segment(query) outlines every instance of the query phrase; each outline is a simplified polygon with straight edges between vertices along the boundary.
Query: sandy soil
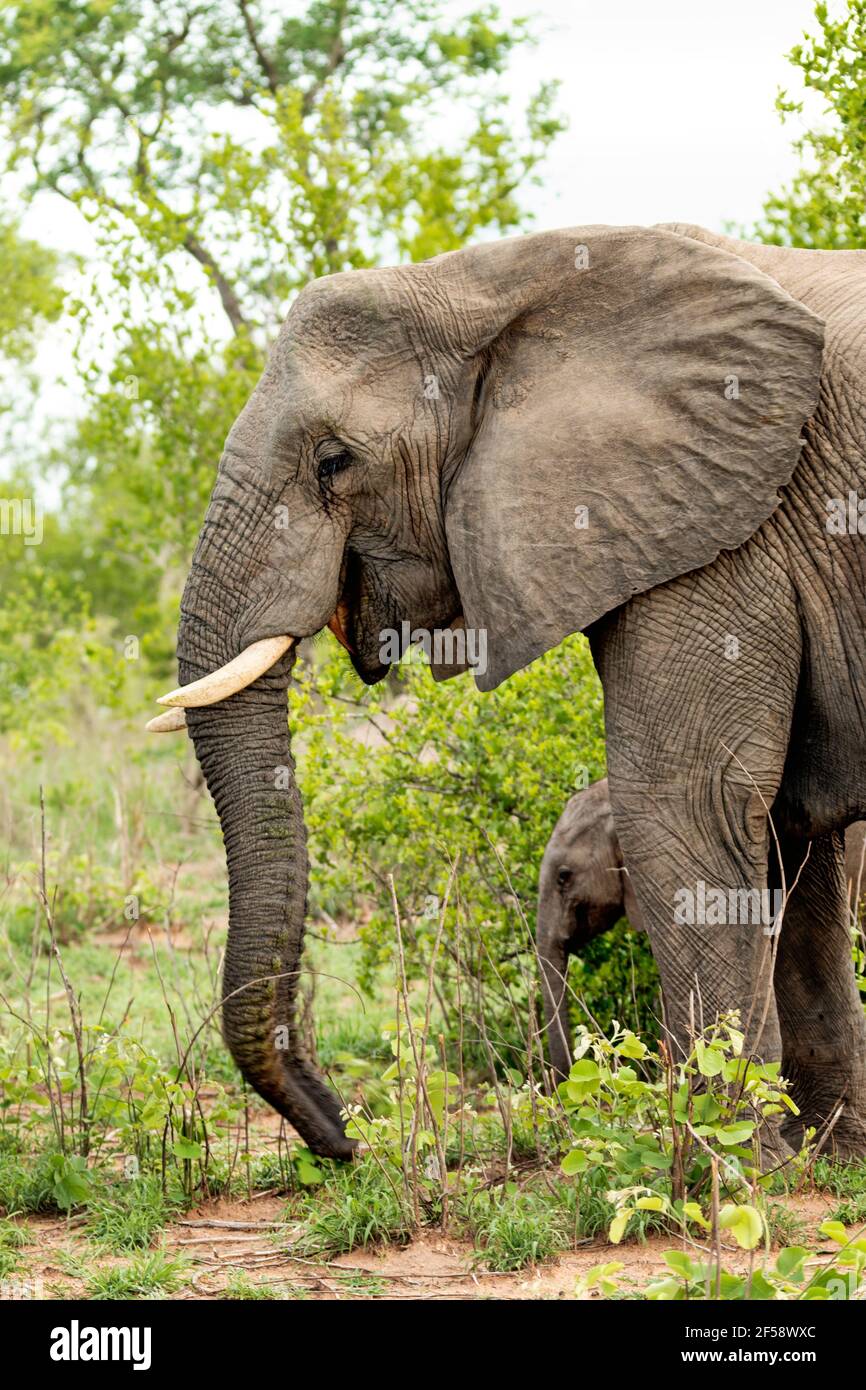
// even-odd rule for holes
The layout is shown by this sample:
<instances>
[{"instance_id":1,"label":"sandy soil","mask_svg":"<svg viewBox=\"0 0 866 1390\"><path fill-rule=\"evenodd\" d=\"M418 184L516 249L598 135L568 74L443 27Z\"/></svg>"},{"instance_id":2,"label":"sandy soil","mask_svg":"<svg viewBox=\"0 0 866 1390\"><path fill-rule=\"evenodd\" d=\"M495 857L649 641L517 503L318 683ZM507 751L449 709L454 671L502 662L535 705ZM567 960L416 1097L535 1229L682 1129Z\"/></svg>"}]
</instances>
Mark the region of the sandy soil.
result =
<instances>
[{"instance_id":1,"label":"sandy soil","mask_svg":"<svg viewBox=\"0 0 866 1390\"><path fill-rule=\"evenodd\" d=\"M497 1274L484 1269L472 1247L435 1229L423 1230L410 1244L358 1250L326 1260L304 1260L292 1254L291 1245L295 1227L285 1221L285 1200L276 1194L257 1194L250 1200L216 1200L200 1205L165 1229L166 1251L183 1255L189 1262L189 1283L172 1297L177 1301L222 1299L232 1278L242 1274L251 1284L265 1284L283 1297L322 1300L346 1299L433 1300L500 1299L512 1300L574 1299L579 1278L592 1266L620 1259L626 1267L618 1277L623 1288L642 1286L653 1277L667 1272L662 1253L678 1244L674 1237L660 1236L615 1247L602 1240L589 1241L553 1262L517 1273ZM14 1281L27 1281L33 1297L73 1298L83 1296L84 1280L70 1273L65 1262L70 1255L91 1263L97 1257L101 1270L126 1263L124 1256L94 1255L86 1245L84 1219L27 1218L28 1245L22 1248L22 1269ZM809 1233L803 1242L818 1249L831 1247L816 1232L835 1204L831 1197L812 1196L776 1199L806 1223ZM748 1268L748 1257L734 1250L726 1253L726 1267L743 1272Z\"/></svg>"}]
</instances>

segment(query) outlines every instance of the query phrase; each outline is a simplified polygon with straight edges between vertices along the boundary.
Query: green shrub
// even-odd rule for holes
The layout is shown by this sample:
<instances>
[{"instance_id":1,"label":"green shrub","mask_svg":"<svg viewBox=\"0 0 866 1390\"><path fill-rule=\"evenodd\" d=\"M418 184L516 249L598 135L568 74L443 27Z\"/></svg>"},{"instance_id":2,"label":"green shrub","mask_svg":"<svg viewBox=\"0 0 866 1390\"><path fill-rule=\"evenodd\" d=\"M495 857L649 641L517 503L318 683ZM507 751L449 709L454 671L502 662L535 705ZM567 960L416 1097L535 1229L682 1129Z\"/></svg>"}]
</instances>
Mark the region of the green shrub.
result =
<instances>
[{"instance_id":1,"label":"green shrub","mask_svg":"<svg viewBox=\"0 0 866 1390\"><path fill-rule=\"evenodd\" d=\"M299 735L299 770L313 854L313 903L333 914L360 917L364 979L369 985L383 964L393 966L395 931L389 874L393 876L401 911L407 972L415 978L427 967L453 865L458 864L435 983L449 1035L453 1038L458 973L462 975L463 1006L475 1022L482 1012L504 1047L523 1054L530 995L536 978L532 936L539 865L548 837L570 794L604 774L602 694L585 639L573 636L492 694L479 694L469 673L437 685L422 660L403 661L382 684L362 691L343 654L321 645L296 670L290 697L290 721ZM651 1032L657 1010L655 970L645 938L620 931L596 941L585 967L577 967L577 991L603 1027L635 996L634 1025ZM468 1028L470 1040L477 1039L479 1028ZM363 899L370 912L358 913Z\"/></svg>"}]
</instances>

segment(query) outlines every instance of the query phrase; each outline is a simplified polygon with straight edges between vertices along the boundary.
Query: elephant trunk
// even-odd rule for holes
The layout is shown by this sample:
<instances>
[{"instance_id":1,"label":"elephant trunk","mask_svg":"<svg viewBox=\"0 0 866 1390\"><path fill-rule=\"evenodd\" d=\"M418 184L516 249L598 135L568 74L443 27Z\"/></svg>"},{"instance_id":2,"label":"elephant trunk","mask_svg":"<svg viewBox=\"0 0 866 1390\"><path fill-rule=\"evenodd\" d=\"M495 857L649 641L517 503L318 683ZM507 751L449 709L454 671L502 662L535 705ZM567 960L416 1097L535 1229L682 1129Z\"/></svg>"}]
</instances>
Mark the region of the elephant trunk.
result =
<instances>
[{"instance_id":1,"label":"elephant trunk","mask_svg":"<svg viewBox=\"0 0 866 1390\"><path fill-rule=\"evenodd\" d=\"M346 1136L339 1102L304 1056L294 1013L304 932L308 872L305 825L291 756L285 695L295 656L293 649L253 684L217 705L187 710L187 726L219 816L226 850L229 886L229 927L223 975L223 1034L233 1057L250 1085L294 1125L311 1150L333 1158L350 1158L355 1146ZM205 529L184 594L178 644L180 681L185 685L223 664L232 653L230 632L241 583L217 528Z\"/></svg>"},{"instance_id":2,"label":"elephant trunk","mask_svg":"<svg viewBox=\"0 0 866 1390\"><path fill-rule=\"evenodd\" d=\"M567 985L568 954L565 944L556 939L546 926L543 906L539 911L537 946L541 978L545 1023L550 1061L556 1085L567 1078L573 1061L573 1046L566 993Z\"/></svg>"}]
</instances>

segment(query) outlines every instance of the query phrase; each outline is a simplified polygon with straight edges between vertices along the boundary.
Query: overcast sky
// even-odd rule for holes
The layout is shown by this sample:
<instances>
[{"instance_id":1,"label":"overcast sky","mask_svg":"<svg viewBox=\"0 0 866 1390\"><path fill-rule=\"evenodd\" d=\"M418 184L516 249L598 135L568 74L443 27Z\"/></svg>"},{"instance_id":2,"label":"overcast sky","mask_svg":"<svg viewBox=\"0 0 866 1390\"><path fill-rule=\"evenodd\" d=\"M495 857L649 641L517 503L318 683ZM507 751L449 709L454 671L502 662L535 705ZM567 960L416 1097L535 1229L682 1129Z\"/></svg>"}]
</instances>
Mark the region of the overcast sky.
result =
<instances>
[{"instance_id":1,"label":"overcast sky","mask_svg":"<svg viewBox=\"0 0 866 1390\"><path fill-rule=\"evenodd\" d=\"M603 222L620 224L683 220L723 231L726 222L749 227L759 216L765 195L788 181L798 163L790 147L798 126L780 122L773 103L780 85L800 96L799 75L784 57L806 30L816 31L811 0L656 0L499 0L506 16L534 13L543 36L537 49L521 56L506 85L518 103L548 77L561 80L560 107L570 122L546 164L542 187L525 189L523 201L536 215L535 228ZM87 252L91 239L82 218L60 200L46 194L28 214L25 225L30 234L52 245ZM50 329L37 362L44 381L39 413L43 421L75 411L77 391L57 383L70 354L60 326ZM820 108L807 108L811 119L820 118ZM469 1L453 7L465 13Z\"/></svg>"},{"instance_id":2,"label":"overcast sky","mask_svg":"<svg viewBox=\"0 0 866 1390\"><path fill-rule=\"evenodd\" d=\"M801 96L799 72L784 57L806 31L816 32L813 0L640 0L544 0L536 5L504 0L502 12L511 15L537 11L548 32L534 55L521 61L520 86L529 91L543 77L558 77L562 83L560 100L571 124L550 159L543 188L528 193L540 227L598 222L622 224L682 219L722 231L726 220L748 225L758 219L766 192L785 182L797 165L790 146L797 127L781 123L773 104L780 85Z\"/></svg>"}]
</instances>

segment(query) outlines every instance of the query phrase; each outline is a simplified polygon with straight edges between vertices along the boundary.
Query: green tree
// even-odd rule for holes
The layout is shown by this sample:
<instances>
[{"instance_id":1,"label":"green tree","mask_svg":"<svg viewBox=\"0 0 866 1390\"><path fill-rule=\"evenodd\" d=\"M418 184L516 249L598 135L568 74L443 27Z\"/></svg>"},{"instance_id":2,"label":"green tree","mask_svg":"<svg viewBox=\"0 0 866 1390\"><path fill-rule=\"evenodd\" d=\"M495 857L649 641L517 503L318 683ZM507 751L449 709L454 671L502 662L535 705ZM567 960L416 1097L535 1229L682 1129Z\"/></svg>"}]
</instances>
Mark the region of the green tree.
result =
<instances>
[{"instance_id":1,"label":"green tree","mask_svg":"<svg viewBox=\"0 0 866 1390\"><path fill-rule=\"evenodd\" d=\"M62 456L70 490L87 493L90 536L102 535L104 551L138 560L143 580L162 583L163 596L177 593L227 429L260 370L267 345L296 290L313 276L454 249L479 232L512 230L522 219L517 190L531 180L561 123L553 112L554 85L544 84L521 114L509 109L499 80L516 51L532 40L526 21L505 24L491 6L446 21L439 0L313 0L291 18L275 0L213 0L207 5L149 0L40 0L31 6L5 5L0 20L0 108L14 168L29 172L31 190L49 190L81 209L97 238L102 266L75 308L82 328L77 362L90 399L89 413ZM124 602L125 584L102 572L106 592L93 595L97 608ZM117 352L108 372L92 340L110 324Z\"/></svg>"},{"instance_id":2,"label":"green tree","mask_svg":"<svg viewBox=\"0 0 866 1390\"><path fill-rule=\"evenodd\" d=\"M807 37L790 52L789 59L800 71L804 88L824 98L827 125L810 130L794 143L805 163L788 188L767 199L759 234L768 242L825 249L866 248L866 57L866 0L847 0L839 18L831 17L826 3L815 5L815 17L820 33ZM802 112L804 104L781 91L776 105L783 118L789 114Z\"/></svg>"},{"instance_id":3,"label":"green tree","mask_svg":"<svg viewBox=\"0 0 866 1390\"><path fill-rule=\"evenodd\" d=\"M40 334L46 323L56 320L62 312L64 297L58 281L59 257L53 252L31 239L22 235L18 223L8 218L0 218L0 354L10 362L22 364L31 361Z\"/></svg>"}]
</instances>

